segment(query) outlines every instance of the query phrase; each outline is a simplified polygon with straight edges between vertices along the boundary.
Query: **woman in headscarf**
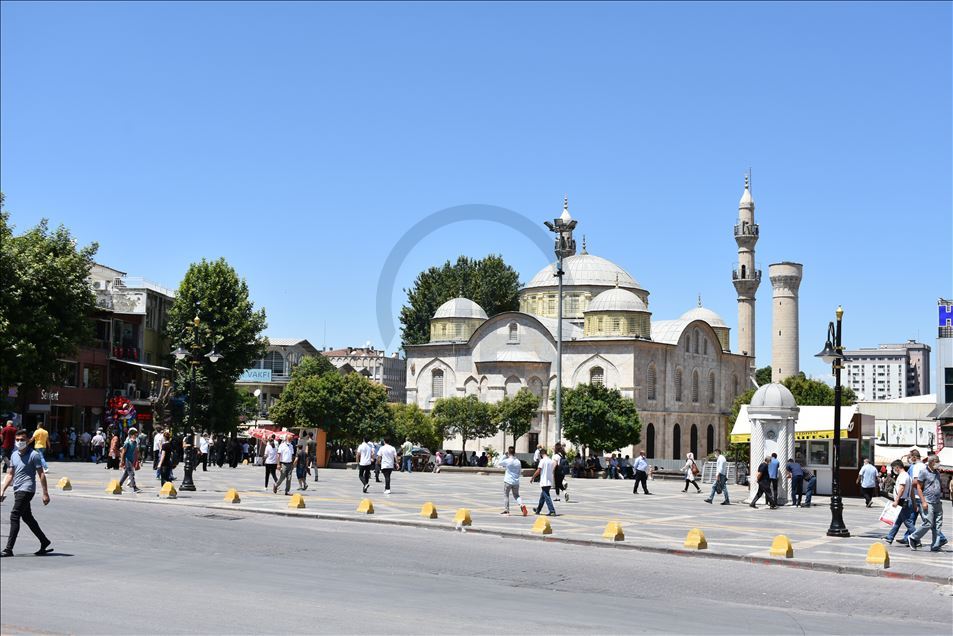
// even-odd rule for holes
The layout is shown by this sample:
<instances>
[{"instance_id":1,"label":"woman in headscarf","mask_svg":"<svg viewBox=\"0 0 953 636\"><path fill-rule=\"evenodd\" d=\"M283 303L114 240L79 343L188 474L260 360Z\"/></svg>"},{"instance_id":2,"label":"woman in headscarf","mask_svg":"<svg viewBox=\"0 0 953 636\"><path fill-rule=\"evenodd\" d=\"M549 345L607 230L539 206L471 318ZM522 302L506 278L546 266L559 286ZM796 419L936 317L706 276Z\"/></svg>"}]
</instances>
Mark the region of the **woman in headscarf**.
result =
<instances>
[{"instance_id":1,"label":"woman in headscarf","mask_svg":"<svg viewBox=\"0 0 953 636\"><path fill-rule=\"evenodd\" d=\"M690 484L696 488L696 492L700 492L700 488L696 482L696 478L699 472L700 472L695 461L693 453L689 452L687 455L687 461L682 470L685 474L685 484L683 492L687 492Z\"/></svg>"}]
</instances>

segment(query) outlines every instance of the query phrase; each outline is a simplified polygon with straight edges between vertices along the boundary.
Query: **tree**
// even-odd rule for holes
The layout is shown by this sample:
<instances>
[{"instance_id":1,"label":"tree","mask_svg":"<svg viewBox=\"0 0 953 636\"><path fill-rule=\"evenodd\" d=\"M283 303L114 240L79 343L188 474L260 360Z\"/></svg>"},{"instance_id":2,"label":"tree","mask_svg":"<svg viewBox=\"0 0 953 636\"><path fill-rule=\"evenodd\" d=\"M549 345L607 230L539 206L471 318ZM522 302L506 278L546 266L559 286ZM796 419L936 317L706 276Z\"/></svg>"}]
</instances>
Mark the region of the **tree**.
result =
<instances>
[{"instance_id":1,"label":"tree","mask_svg":"<svg viewBox=\"0 0 953 636\"><path fill-rule=\"evenodd\" d=\"M445 437L459 435L462 440L462 449L465 454L465 443L469 440L493 436L498 430L492 419L492 410L490 405L479 401L475 394L464 397L456 397L444 398L437 400L432 411L432 416L437 430L442 432Z\"/></svg>"},{"instance_id":2,"label":"tree","mask_svg":"<svg viewBox=\"0 0 953 636\"><path fill-rule=\"evenodd\" d=\"M87 280L98 248L96 242L79 249L70 231L61 225L51 232L45 219L21 236L13 236L13 226L9 224L9 213L3 209L3 197L0 193L0 300L0 389L5 396L11 386L18 385L17 398L21 411L25 410L29 394L33 389L50 386L61 367L60 359L71 357L91 336L91 315L95 307L95 297Z\"/></svg>"},{"instance_id":3,"label":"tree","mask_svg":"<svg viewBox=\"0 0 953 636\"><path fill-rule=\"evenodd\" d=\"M405 289L408 299L400 314L402 340L403 345L427 343L430 336L430 321L439 306L454 297L463 296L472 300L481 306L489 316L518 309L519 276L515 270L504 262L501 256L490 255L478 261L461 255L453 265L449 260L441 267L431 267L417 276L412 289Z\"/></svg>"},{"instance_id":4,"label":"tree","mask_svg":"<svg viewBox=\"0 0 953 636\"><path fill-rule=\"evenodd\" d=\"M432 417L414 404L402 404L398 403L389 405L392 411L394 425L395 441L399 442L407 439L434 452L442 446L443 438L436 429Z\"/></svg>"},{"instance_id":5,"label":"tree","mask_svg":"<svg viewBox=\"0 0 953 636\"><path fill-rule=\"evenodd\" d=\"M822 381L807 377L801 372L796 375L785 378L781 383L790 390L798 406L834 406L834 389ZM733 427L742 406L750 403L757 389L751 388L737 397L733 404L731 413L728 419L729 430ZM842 387L842 406L848 406L856 403L856 395L850 387Z\"/></svg>"},{"instance_id":6,"label":"tree","mask_svg":"<svg viewBox=\"0 0 953 636\"><path fill-rule=\"evenodd\" d=\"M504 436L503 443L504 451L506 447L506 434L512 435L514 445L519 438L529 432L534 418L539 408L540 399L525 387L520 389L514 397L506 396L493 407L493 419Z\"/></svg>"},{"instance_id":7,"label":"tree","mask_svg":"<svg viewBox=\"0 0 953 636\"><path fill-rule=\"evenodd\" d=\"M572 443L600 451L619 449L640 442L641 423L633 400L624 397L617 389L610 389L601 384L583 384L574 389L562 388L562 407L563 433Z\"/></svg>"},{"instance_id":8,"label":"tree","mask_svg":"<svg viewBox=\"0 0 953 636\"><path fill-rule=\"evenodd\" d=\"M772 382L772 369L770 365L756 369L755 380L759 387L768 384Z\"/></svg>"},{"instance_id":9,"label":"tree","mask_svg":"<svg viewBox=\"0 0 953 636\"><path fill-rule=\"evenodd\" d=\"M189 420L213 432L229 432L236 428L239 404L233 385L242 371L264 355L267 340L261 335L267 324L264 308L256 310L249 296L247 284L223 258L210 262L205 260L191 265L180 285L169 313L167 335L173 343L197 354L194 402L188 405ZM188 397L190 381L190 359L176 362L175 389ZM222 356L218 362L212 363L203 355L213 348ZM200 320L196 328L192 322L197 316Z\"/></svg>"},{"instance_id":10,"label":"tree","mask_svg":"<svg viewBox=\"0 0 953 636\"><path fill-rule=\"evenodd\" d=\"M292 378L301 378L314 376L319 377L327 373L336 373L337 369L324 355L316 356L305 356L292 372Z\"/></svg>"}]
</instances>

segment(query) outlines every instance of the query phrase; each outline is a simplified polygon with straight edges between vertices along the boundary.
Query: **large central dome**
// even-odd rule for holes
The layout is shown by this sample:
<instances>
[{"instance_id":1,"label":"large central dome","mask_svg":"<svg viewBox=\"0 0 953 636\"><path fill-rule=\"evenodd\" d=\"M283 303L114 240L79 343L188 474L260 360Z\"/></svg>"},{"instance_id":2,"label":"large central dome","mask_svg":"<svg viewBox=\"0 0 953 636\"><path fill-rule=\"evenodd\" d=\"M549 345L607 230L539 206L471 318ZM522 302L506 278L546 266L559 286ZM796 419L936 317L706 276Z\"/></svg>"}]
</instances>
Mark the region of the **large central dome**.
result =
<instances>
[{"instance_id":1,"label":"large central dome","mask_svg":"<svg viewBox=\"0 0 953 636\"><path fill-rule=\"evenodd\" d=\"M601 257L588 254L579 254L563 258L564 275L563 280L564 286L620 287L621 288L643 290L637 281L623 269L614 263ZM523 289L556 287L558 282L554 274L555 263L547 266L537 273Z\"/></svg>"}]
</instances>

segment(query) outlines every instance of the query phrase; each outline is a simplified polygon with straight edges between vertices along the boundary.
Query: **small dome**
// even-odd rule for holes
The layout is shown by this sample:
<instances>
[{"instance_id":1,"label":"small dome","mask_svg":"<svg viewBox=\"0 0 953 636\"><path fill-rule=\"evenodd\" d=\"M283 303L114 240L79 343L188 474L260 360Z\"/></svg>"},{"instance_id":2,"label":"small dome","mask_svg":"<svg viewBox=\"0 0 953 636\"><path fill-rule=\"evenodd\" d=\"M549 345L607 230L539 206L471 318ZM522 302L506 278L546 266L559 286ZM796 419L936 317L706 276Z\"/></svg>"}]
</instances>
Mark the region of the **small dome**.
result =
<instances>
[{"instance_id":1,"label":"small dome","mask_svg":"<svg viewBox=\"0 0 953 636\"><path fill-rule=\"evenodd\" d=\"M771 383L760 387L756 392L752 398L749 407L788 408L796 408L796 403L793 395L787 387L779 383Z\"/></svg>"},{"instance_id":2,"label":"small dome","mask_svg":"<svg viewBox=\"0 0 953 636\"><path fill-rule=\"evenodd\" d=\"M679 319L688 321L697 320L704 321L713 327L724 328L729 327L720 316L712 310L699 306L684 313Z\"/></svg>"},{"instance_id":3,"label":"small dome","mask_svg":"<svg viewBox=\"0 0 953 636\"><path fill-rule=\"evenodd\" d=\"M588 254L579 254L567 257L563 260L564 280L564 286L593 286L618 287L641 290L640 286L636 280L622 268L608 260L600 257ZM524 289L543 287L554 287L558 284L554 275L556 264L550 264L537 273Z\"/></svg>"},{"instance_id":4,"label":"small dome","mask_svg":"<svg viewBox=\"0 0 953 636\"><path fill-rule=\"evenodd\" d=\"M614 288L599 293L589 304L584 313L597 312L647 312L647 307L641 299L630 291L619 288Z\"/></svg>"},{"instance_id":5,"label":"small dome","mask_svg":"<svg viewBox=\"0 0 953 636\"><path fill-rule=\"evenodd\" d=\"M484 310L478 304L471 300L463 297L457 297L446 302L439 307L433 317L434 319L445 318L458 318L481 319L486 320L488 317Z\"/></svg>"}]
</instances>

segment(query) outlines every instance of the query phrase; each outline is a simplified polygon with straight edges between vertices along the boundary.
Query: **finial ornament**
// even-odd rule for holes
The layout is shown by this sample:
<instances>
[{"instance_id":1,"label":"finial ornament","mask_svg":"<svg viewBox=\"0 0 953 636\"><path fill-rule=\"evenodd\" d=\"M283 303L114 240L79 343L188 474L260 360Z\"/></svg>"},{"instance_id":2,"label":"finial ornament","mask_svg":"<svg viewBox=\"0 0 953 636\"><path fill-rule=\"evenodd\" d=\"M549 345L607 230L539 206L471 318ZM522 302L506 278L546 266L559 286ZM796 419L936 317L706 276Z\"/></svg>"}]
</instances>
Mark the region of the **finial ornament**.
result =
<instances>
[{"instance_id":1,"label":"finial ornament","mask_svg":"<svg viewBox=\"0 0 953 636\"><path fill-rule=\"evenodd\" d=\"M587 250L587 246L586 235L583 235L582 246L582 254L588 254Z\"/></svg>"},{"instance_id":2,"label":"finial ornament","mask_svg":"<svg viewBox=\"0 0 953 636\"><path fill-rule=\"evenodd\" d=\"M619 286L619 275L617 272L615 275L615 287L618 288Z\"/></svg>"},{"instance_id":3,"label":"finial ornament","mask_svg":"<svg viewBox=\"0 0 953 636\"><path fill-rule=\"evenodd\" d=\"M564 195L564 210L568 211L568 195Z\"/></svg>"},{"instance_id":4,"label":"finial ornament","mask_svg":"<svg viewBox=\"0 0 953 636\"><path fill-rule=\"evenodd\" d=\"M701 296L702 295L698 294L697 306L700 308L702 307L702 301Z\"/></svg>"},{"instance_id":5,"label":"finial ornament","mask_svg":"<svg viewBox=\"0 0 953 636\"><path fill-rule=\"evenodd\" d=\"M745 183L744 185L745 189L750 189L750 173L746 173L745 176Z\"/></svg>"}]
</instances>

